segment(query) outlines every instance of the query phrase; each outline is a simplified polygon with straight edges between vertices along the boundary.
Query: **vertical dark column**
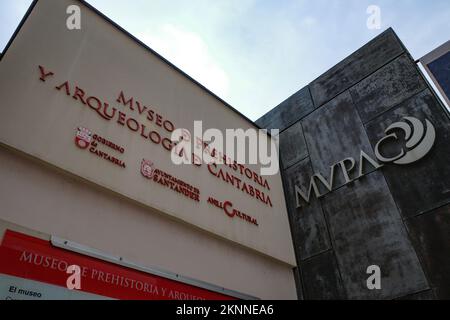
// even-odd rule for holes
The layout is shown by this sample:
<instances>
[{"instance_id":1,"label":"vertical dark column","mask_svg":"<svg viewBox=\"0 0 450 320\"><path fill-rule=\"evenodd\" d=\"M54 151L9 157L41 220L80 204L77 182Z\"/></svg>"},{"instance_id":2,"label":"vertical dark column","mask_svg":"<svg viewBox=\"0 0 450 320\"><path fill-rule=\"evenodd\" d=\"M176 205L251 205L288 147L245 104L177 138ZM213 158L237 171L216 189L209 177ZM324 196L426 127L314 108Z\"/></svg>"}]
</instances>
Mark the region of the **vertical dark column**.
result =
<instances>
[{"instance_id":1,"label":"vertical dark column","mask_svg":"<svg viewBox=\"0 0 450 320\"><path fill-rule=\"evenodd\" d=\"M280 153L283 181L298 265L297 283L303 299L397 299L417 299L448 298L450 294L450 278L447 274L450 269L449 247L450 239L450 121L447 113L425 81L411 57L393 31L389 29L334 67L256 122L263 127L280 129ZM330 167L343 159L353 157L358 163L361 149L374 159L374 146L385 135L384 131L391 124L407 116L415 117L422 121L429 120L436 128L436 142L431 152L417 163L403 166L387 165L377 170L370 166L365 171L366 175L347 185L342 172L335 171L333 190L319 199L312 193L309 204L296 194L295 186L307 192L310 186L310 178L315 173L321 173L325 179L330 180ZM369 276L366 272L369 265L378 265L381 269L381 290L368 290L366 281ZM350 172L351 178L357 178L358 168Z\"/></svg>"}]
</instances>

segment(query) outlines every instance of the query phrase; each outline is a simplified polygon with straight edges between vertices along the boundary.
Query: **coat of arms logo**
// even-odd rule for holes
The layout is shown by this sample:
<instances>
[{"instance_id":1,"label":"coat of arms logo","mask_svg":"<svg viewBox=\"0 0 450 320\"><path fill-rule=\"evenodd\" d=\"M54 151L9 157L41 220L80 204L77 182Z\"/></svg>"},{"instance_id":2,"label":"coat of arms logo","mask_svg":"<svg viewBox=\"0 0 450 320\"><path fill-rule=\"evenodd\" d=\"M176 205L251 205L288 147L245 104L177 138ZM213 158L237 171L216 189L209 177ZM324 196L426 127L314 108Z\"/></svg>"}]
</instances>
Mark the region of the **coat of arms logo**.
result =
<instances>
[{"instance_id":1,"label":"coat of arms logo","mask_svg":"<svg viewBox=\"0 0 450 320\"><path fill-rule=\"evenodd\" d=\"M145 159L142 159L141 164L141 174L145 177L149 179L151 179L153 176L155 172L155 167L153 162L149 160Z\"/></svg>"},{"instance_id":2,"label":"coat of arms logo","mask_svg":"<svg viewBox=\"0 0 450 320\"><path fill-rule=\"evenodd\" d=\"M75 138L75 143L78 147L82 149L86 149L90 144L92 140L92 132L88 129L84 127L78 127L77 130Z\"/></svg>"}]
</instances>

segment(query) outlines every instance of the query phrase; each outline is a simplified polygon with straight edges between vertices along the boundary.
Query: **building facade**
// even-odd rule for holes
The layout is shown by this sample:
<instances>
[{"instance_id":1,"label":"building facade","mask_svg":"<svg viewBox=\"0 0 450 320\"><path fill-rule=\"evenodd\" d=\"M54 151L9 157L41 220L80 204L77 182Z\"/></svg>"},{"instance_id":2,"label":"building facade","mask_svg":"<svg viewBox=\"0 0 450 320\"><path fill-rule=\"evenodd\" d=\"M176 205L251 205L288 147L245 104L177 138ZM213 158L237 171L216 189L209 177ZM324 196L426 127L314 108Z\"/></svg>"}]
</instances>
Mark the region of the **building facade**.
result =
<instances>
[{"instance_id":1,"label":"building facade","mask_svg":"<svg viewBox=\"0 0 450 320\"><path fill-rule=\"evenodd\" d=\"M450 291L450 258L448 254L450 242L450 162L449 145L450 129L449 114L422 75L413 59L391 28L325 73L257 121L262 128L280 128L280 153L285 190L295 249L299 268L297 280L299 295L305 299L448 299ZM381 274L381 289L368 290L367 281L371 275L371 266L379 267Z\"/></svg>"},{"instance_id":2,"label":"building facade","mask_svg":"<svg viewBox=\"0 0 450 320\"><path fill-rule=\"evenodd\" d=\"M0 60L0 203L0 299L342 299L450 299L450 203L450 119L448 113L422 75L415 62L392 29L387 30L258 120L256 125L82 0L37 0L33 4ZM281 173L268 176L260 174L263 164L239 165L210 150L203 135L196 135L194 121L201 121L204 129L280 129L279 137L263 136L268 145L279 140ZM196 162L195 153L186 152L171 140L171 134L182 127L188 133L182 136L213 158L225 159L225 164ZM82 22L80 31L66 28L67 8L73 4L81 8ZM71 267L80 267L80 290L68 290ZM172 151L193 161L189 166L173 163Z\"/></svg>"},{"instance_id":3,"label":"building facade","mask_svg":"<svg viewBox=\"0 0 450 320\"><path fill-rule=\"evenodd\" d=\"M229 128L258 129L254 124L83 1L38 0L34 3L3 55L0 64L0 116L1 236L3 240L0 250L1 293L3 298L20 299L25 297L15 292L31 292L42 299L60 296L61 287L67 296L65 269L70 265L82 267L81 291L95 297L152 299L221 298L297 299L293 270L296 265L280 173L262 178L259 163L246 165L205 163L177 164L172 161L172 150L182 158L193 158L194 150L179 149L170 138L175 129L186 129L194 149L206 150L214 158L213 152L204 145L203 135L194 132L194 121L202 121L203 130L214 128L224 131ZM81 30L67 29L67 7L77 4L81 14ZM265 134L264 138L268 144L272 139Z\"/></svg>"}]
</instances>

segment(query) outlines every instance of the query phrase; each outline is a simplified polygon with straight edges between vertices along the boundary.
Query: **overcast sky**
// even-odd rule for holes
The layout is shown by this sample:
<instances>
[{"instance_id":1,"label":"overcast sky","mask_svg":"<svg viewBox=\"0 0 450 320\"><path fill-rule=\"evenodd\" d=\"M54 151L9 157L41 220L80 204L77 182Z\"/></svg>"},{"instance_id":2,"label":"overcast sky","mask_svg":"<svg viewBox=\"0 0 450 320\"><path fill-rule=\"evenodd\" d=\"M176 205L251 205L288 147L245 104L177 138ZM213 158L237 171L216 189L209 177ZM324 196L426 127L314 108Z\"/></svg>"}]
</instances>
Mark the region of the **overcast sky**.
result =
<instances>
[{"instance_id":1,"label":"overcast sky","mask_svg":"<svg viewBox=\"0 0 450 320\"><path fill-rule=\"evenodd\" d=\"M419 58L450 38L450 0L444 0L260 0L88 0L91 4L251 119L254 121L387 28L392 26L415 58ZM2 51L32 0L0 0L0 50ZM366 23L369 16L366 11L369 5L377 5L381 10L381 30L370 30Z\"/></svg>"}]
</instances>

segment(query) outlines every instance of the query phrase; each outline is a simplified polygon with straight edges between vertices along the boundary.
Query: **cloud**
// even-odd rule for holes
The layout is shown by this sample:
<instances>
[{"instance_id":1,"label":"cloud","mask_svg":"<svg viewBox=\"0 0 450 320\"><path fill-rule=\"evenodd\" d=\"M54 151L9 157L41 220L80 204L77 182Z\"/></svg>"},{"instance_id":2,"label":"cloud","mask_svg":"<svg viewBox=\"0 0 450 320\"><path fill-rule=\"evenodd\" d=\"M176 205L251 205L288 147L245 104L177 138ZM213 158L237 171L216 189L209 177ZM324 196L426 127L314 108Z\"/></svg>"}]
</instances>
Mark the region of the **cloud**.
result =
<instances>
[{"instance_id":1,"label":"cloud","mask_svg":"<svg viewBox=\"0 0 450 320\"><path fill-rule=\"evenodd\" d=\"M311 27L317 24L317 20L314 17L308 16L306 17L301 20L301 24L307 27Z\"/></svg>"},{"instance_id":2,"label":"cloud","mask_svg":"<svg viewBox=\"0 0 450 320\"><path fill-rule=\"evenodd\" d=\"M223 99L229 98L229 79L227 74L216 60L208 46L201 36L194 32L186 30L178 26L171 24L164 24L153 29L148 29L144 32L138 35L138 38L186 73Z\"/></svg>"},{"instance_id":3,"label":"cloud","mask_svg":"<svg viewBox=\"0 0 450 320\"><path fill-rule=\"evenodd\" d=\"M17 0L13 1L9 0L0 0L0 52L3 51L7 43L10 39L33 0Z\"/></svg>"}]
</instances>

